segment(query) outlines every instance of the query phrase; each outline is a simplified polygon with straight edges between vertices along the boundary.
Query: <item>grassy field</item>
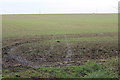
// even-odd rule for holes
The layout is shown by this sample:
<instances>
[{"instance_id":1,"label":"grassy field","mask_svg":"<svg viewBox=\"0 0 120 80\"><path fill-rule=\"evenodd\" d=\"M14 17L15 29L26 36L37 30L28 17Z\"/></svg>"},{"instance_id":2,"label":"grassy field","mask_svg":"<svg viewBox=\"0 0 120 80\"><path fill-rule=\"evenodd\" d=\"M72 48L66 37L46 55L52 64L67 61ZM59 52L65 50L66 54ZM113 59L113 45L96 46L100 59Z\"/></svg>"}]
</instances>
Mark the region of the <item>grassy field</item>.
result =
<instances>
[{"instance_id":1,"label":"grassy field","mask_svg":"<svg viewBox=\"0 0 120 80\"><path fill-rule=\"evenodd\" d=\"M6 78L117 78L118 68L117 70L118 64L118 57L117 59L118 53L118 27L117 14L53 14L43 14L39 15L37 14L32 15L28 14L24 15L19 14L17 15L3 15L3 22L2 20L3 26L3 77Z\"/></svg>"},{"instance_id":2,"label":"grassy field","mask_svg":"<svg viewBox=\"0 0 120 80\"><path fill-rule=\"evenodd\" d=\"M44 35L57 34L71 34L88 33L95 33L118 32L118 30L117 23L118 25L117 18L117 14L111 14L97 15L93 14L83 15L72 15L68 14L70 15L3 15L3 37L16 37L30 35L41 35L46 34Z\"/></svg>"},{"instance_id":3,"label":"grassy field","mask_svg":"<svg viewBox=\"0 0 120 80\"><path fill-rule=\"evenodd\" d=\"M16 72L16 74L13 71L11 74L9 70L4 70L4 72L6 76L7 77L9 78L10 77L14 78L17 75L21 75L21 77L28 77L26 78L33 76L47 78L51 78L49 77L53 78L57 77L58 78L116 78L118 77L115 72L111 70L112 69L116 69L117 63L116 64L116 59L114 58L110 60L108 60L110 61L104 64L98 64L94 61L88 61L85 65L77 66L70 66L59 68L60 67L55 68L41 67L33 70L33 69L26 70L18 72ZM110 68L111 67L111 69L108 68L105 66L108 66L108 64ZM10 73L9 75L6 73Z\"/></svg>"}]
</instances>

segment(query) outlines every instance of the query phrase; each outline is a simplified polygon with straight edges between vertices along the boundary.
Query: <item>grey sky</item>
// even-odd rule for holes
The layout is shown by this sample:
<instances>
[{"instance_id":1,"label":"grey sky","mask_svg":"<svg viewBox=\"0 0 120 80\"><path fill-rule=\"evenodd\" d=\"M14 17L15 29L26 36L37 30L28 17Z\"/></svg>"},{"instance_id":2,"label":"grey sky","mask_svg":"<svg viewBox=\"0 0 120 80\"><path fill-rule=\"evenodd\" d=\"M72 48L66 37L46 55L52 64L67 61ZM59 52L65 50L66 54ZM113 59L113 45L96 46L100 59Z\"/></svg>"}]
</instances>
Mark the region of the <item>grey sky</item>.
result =
<instances>
[{"instance_id":1,"label":"grey sky","mask_svg":"<svg viewBox=\"0 0 120 80\"><path fill-rule=\"evenodd\" d=\"M2 14L6 14L4 13L11 14L9 13L14 14L44 14L61 13L117 13L118 11L117 9L119 0L1 0L0 3L0 13Z\"/></svg>"}]
</instances>

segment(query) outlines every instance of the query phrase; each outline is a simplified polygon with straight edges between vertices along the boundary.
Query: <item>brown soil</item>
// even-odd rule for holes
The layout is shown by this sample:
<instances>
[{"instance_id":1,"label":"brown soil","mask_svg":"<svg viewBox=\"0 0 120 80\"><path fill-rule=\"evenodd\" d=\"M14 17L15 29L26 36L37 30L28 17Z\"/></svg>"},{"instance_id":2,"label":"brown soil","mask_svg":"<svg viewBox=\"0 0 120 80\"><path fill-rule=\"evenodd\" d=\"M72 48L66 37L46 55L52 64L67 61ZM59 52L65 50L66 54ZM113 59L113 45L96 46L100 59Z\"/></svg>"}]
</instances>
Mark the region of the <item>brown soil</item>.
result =
<instances>
[{"instance_id":1,"label":"brown soil","mask_svg":"<svg viewBox=\"0 0 120 80\"><path fill-rule=\"evenodd\" d=\"M43 66L50 67L59 67L69 65L80 65L84 64L87 60L93 60L91 59L98 60L105 59L113 57L118 56L118 42L114 41L102 42L81 42L69 43L57 41L53 43L48 42L44 42L44 41L49 40L56 40L65 38L65 36L61 35L52 35L46 36L42 35L44 36L37 36L31 37L29 36L27 37L3 39L3 69L10 69L16 66L20 65L24 66L25 65L33 67L39 67ZM109 36L114 37L112 36L117 36L117 33L98 33L96 34L73 34L67 35L66 33L67 38L85 37L94 37L98 36L101 37L105 36ZM27 44L31 43L29 44L34 43L33 45L29 46L24 46Z\"/></svg>"}]
</instances>

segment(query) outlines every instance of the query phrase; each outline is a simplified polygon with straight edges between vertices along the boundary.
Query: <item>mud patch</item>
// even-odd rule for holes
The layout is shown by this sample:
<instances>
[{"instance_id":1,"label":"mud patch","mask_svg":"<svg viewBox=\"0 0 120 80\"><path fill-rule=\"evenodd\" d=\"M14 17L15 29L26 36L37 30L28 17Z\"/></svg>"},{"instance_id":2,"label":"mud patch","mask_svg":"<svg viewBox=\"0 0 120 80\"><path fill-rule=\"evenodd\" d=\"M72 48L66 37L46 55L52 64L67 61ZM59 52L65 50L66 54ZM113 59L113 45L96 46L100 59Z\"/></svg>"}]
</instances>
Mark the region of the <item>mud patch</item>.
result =
<instances>
[{"instance_id":1,"label":"mud patch","mask_svg":"<svg viewBox=\"0 0 120 80\"><path fill-rule=\"evenodd\" d=\"M14 65L19 64L34 67L34 68L43 66L46 67L59 67L71 65L80 65L84 64L87 60L93 60L91 59L98 60L105 59L113 57L118 56L118 43L116 40L104 42L103 41L97 42L91 42L87 41L87 42L82 41L72 42L62 42L58 40L61 39L67 39L73 37L73 35L52 35L50 36L35 36L30 38L30 37L18 39L5 40L4 42L3 49L3 68L8 68ZM110 37L116 36L115 32L114 34L110 33L111 34L105 33L103 34L88 34L81 35L83 34L78 35L74 35L75 39L77 37L88 37L88 36L92 38L94 35L94 37L97 36L101 37L104 36L112 36ZM57 42L50 42L47 40L54 40ZM10 42L12 43L9 43Z\"/></svg>"}]
</instances>

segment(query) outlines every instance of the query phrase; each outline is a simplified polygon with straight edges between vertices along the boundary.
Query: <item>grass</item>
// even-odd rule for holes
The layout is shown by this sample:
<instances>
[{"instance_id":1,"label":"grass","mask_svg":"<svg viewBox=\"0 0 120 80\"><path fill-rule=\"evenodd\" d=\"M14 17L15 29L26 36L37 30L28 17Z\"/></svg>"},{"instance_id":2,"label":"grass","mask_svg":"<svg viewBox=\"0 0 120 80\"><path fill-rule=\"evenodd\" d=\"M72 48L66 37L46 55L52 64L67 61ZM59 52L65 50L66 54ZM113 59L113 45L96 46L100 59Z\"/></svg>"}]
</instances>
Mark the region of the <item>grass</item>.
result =
<instances>
[{"instance_id":1,"label":"grass","mask_svg":"<svg viewBox=\"0 0 120 80\"><path fill-rule=\"evenodd\" d=\"M117 18L117 14L88 14L84 15L80 14L76 15L75 14L65 15L49 15L45 14L47 15L3 15L3 22L2 20L3 28L3 38L7 38L20 37L22 38L24 35L24 37L38 35L42 35L61 34L78 34L83 33L81 34L88 33L106 33L111 32L115 33L119 31L118 30L117 23L118 25ZM27 69L17 72L13 72L7 69L4 69L3 72L4 73L3 77L6 78L15 78L17 74L18 75L25 78L32 77L37 77L48 78L52 77L63 78L116 78L117 76L117 63L116 58L114 58L107 61L107 62L103 64L99 64L94 61L90 61L87 63L83 65L77 66L69 66L58 68L60 67L51 67L53 68L46 67L42 67L35 69ZM113 37L106 36L104 37L97 36L95 37L85 37L75 38L59 39L59 41L64 42L69 42L84 41L88 42L113 41L117 41L118 39L117 35ZM32 46L35 44L37 44L34 46L40 45L40 44L32 43L28 44L24 44L27 46ZM57 41L55 40L47 40L51 42Z\"/></svg>"},{"instance_id":2,"label":"grass","mask_svg":"<svg viewBox=\"0 0 120 80\"><path fill-rule=\"evenodd\" d=\"M104 64L107 68L109 65L109 69L114 70L112 71L117 71L118 69L119 63L118 59L119 60L117 56L115 59L115 57L111 59L108 59L105 64L104 62Z\"/></svg>"},{"instance_id":3,"label":"grass","mask_svg":"<svg viewBox=\"0 0 120 80\"><path fill-rule=\"evenodd\" d=\"M82 41L91 42L98 42L111 41L118 41L118 37L117 36L111 37L107 36L103 37L98 37L100 36L96 37L89 37L75 38L70 38L57 40L49 40L50 42L54 42L58 41L63 42L77 42L75 41L84 42Z\"/></svg>"},{"instance_id":4,"label":"grass","mask_svg":"<svg viewBox=\"0 0 120 80\"><path fill-rule=\"evenodd\" d=\"M35 77L50 78L48 77L55 78L53 77L62 78L116 78L118 77L117 73L112 71L112 70L108 68L108 64L106 67L105 63L103 66L103 64L99 64L94 61L89 61L85 64L80 66L69 66L58 68L60 67L50 67L52 68L42 67L38 68L35 70L27 70L14 73L14 72L8 74L8 72L7 74L8 70L4 75L5 75L5 78L9 77L13 78L11 77L15 78L17 74L18 75L19 75L24 78L27 77L27 78L30 77ZM114 59L111 60L114 61L116 63L118 62ZM113 65L115 66L117 65ZM116 67L112 67L114 68Z\"/></svg>"},{"instance_id":5,"label":"grass","mask_svg":"<svg viewBox=\"0 0 120 80\"><path fill-rule=\"evenodd\" d=\"M95 33L118 32L117 21L117 14L102 14L94 15L96 14L80 15L76 15L70 14L72 15L3 15L3 37L7 38L10 37L18 37L30 35L42 35L59 34L71 34L88 33Z\"/></svg>"}]
</instances>

